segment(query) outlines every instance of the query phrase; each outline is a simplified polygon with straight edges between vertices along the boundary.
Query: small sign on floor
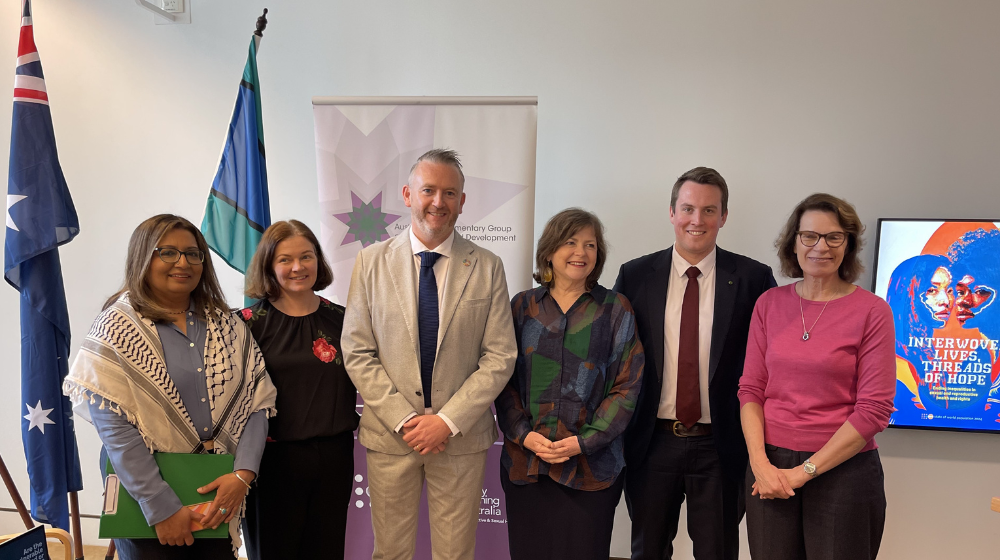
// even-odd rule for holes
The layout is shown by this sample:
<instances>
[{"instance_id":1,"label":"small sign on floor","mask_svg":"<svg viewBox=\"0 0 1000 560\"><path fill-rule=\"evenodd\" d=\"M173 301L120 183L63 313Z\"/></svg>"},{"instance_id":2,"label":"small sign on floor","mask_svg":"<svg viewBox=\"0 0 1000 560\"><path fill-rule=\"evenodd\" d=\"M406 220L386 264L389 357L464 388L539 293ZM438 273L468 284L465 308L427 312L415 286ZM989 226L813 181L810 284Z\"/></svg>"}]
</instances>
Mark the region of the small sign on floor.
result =
<instances>
[{"instance_id":1,"label":"small sign on floor","mask_svg":"<svg viewBox=\"0 0 1000 560\"><path fill-rule=\"evenodd\" d=\"M47 547L44 526L40 525L26 532L0 544L0 560L50 560Z\"/></svg>"}]
</instances>

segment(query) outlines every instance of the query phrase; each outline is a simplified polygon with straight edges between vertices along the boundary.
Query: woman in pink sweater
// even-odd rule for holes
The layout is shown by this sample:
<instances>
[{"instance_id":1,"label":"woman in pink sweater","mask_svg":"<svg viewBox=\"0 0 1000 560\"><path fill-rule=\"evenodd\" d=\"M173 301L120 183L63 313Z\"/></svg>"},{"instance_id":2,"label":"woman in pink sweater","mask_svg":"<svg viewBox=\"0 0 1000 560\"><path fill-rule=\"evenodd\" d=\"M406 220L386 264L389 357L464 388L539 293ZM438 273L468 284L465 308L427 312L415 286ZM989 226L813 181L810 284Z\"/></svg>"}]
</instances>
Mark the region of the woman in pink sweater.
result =
<instances>
[{"instance_id":1,"label":"woman in pink sweater","mask_svg":"<svg viewBox=\"0 0 1000 560\"><path fill-rule=\"evenodd\" d=\"M874 437L888 425L895 389L894 335L892 314L887 302L853 284L863 269L858 255L864 228L853 206L828 194L813 194L801 202L793 212L776 243L784 276L803 280L767 291L757 302L752 320L743 376L740 383L741 418L751 463L747 473L747 516L749 545L753 558L771 560L863 560L876 558L885 522L884 478Z\"/></svg>"}]
</instances>

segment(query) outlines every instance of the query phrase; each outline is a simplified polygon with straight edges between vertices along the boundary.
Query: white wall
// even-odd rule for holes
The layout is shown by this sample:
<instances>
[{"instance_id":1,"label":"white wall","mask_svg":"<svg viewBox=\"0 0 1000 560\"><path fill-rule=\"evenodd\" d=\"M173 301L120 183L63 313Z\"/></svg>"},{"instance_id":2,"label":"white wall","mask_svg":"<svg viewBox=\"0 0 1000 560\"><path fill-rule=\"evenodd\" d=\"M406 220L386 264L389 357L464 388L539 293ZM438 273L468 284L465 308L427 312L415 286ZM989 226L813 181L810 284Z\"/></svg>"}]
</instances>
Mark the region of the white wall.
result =
<instances>
[{"instance_id":1,"label":"white wall","mask_svg":"<svg viewBox=\"0 0 1000 560\"><path fill-rule=\"evenodd\" d=\"M854 202L871 230L879 216L1000 218L996 200L1000 139L999 4L991 1L851 0L830 3L786 1L734 2L549 0L500 2L349 0L193 0L192 25L154 26L151 15L124 0L35 0L35 34L44 65L62 163L80 215L82 234L62 251L75 347L106 297L118 287L128 234L141 219L168 210L200 222L255 20L264 4L272 11L259 58L273 218L295 217L319 226L310 97L317 95L538 95L539 104L536 230L556 211L574 204L596 210L606 222L613 248L603 281L612 284L620 262L670 245L673 233L667 220L668 189L676 175L696 165L716 166L732 185L730 218L719 239L722 246L775 265L771 241L794 203L813 191L830 191ZM886 473L889 509L882 559L993 558L1000 543L1000 515L989 511L989 496L1000 495L1000 440L991 435L890 431L878 437ZM0 378L0 450L26 496L27 484L17 421L25 412L19 398L17 293L0 288L0 353L8 367ZM0 3L1 91L11 91L19 19L17 1ZM81 498L84 513L99 512L98 440L92 428L82 423L78 429L87 487ZM612 552L627 556L627 516L621 516ZM0 533L18 529L16 515L0 513ZM227 272L223 278L236 303L240 277ZM679 558L690 558L689 543L678 538ZM9 130L10 111L0 111L0 130ZM8 154L7 135L0 133L0 153Z\"/></svg>"}]
</instances>

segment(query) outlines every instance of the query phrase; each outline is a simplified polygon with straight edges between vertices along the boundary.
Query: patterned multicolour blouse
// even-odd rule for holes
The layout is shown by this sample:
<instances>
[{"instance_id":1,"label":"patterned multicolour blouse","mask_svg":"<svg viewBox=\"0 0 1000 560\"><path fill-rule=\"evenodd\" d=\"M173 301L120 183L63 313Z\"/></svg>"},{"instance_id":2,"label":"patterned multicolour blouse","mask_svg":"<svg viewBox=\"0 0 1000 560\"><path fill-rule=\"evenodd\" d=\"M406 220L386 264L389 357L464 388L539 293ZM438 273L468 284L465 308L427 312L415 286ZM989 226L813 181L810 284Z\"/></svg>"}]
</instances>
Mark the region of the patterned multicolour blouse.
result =
<instances>
[{"instance_id":1,"label":"patterned multicolour blouse","mask_svg":"<svg viewBox=\"0 0 1000 560\"><path fill-rule=\"evenodd\" d=\"M610 487L624 466L623 437L637 402L644 361L643 351L636 332L633 309L625 297L598 285L582 295L565 314L545 286L522 292L511 301L519 353L513 376L496 400L497 417L505 438L501 462L514 484L534 483L542 475L571 488L592 491ZM577 435L582 453L563 463L549 465L521 446L529 431L535 431L553 441Z\"/></svg>"}]
</instances>

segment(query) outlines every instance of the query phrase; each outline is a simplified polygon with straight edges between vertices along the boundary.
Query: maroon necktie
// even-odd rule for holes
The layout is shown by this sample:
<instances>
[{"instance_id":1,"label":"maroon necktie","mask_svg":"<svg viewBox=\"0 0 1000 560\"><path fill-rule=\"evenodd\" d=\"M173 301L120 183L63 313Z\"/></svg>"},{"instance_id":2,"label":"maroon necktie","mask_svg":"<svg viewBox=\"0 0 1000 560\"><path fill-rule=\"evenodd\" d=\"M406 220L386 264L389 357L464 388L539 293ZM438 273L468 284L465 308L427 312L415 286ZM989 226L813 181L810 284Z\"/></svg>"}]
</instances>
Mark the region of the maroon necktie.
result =
<instances>
[{"instance_id":1,"label":"maroon necktie","mask_svg":"<svg viewBox=\"0 0 1000 560\"><path fill-rule=\"evenodd\" d=\"M699 379L699 288L698 277L701 271L692 265L686 272L688 280L683 299L680 326L677 369L677 387L676 404L677 418L685 427L690 428L701 418Z\"/></svg>"}]
</instances>

